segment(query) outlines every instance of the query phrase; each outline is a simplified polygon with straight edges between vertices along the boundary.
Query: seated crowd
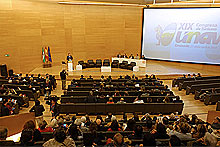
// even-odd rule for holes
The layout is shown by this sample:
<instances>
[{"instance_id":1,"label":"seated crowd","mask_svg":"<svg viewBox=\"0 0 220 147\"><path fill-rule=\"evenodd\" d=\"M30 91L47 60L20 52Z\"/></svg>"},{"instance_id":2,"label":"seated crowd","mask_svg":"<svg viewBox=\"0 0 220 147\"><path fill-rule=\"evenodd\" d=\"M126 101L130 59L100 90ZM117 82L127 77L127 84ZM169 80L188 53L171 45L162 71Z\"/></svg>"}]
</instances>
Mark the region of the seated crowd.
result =
<instances>
[{"instance_id":1,"label":"seated crowd","mask_svg":"<svg viewBox=\"0 0 220 147\"><path fill-rule=\"evenodd\" d=\"M1 112L0 116L7 116L13 114L17 114L22 107L28 107L29 105L29 100L34 99L35 101L42 95L48 96L51 92L52 90L56 89L56 81L55 76L54 76L47 74L43 78L39 73L37 77L34 77L34 75L30 75L26 74L26 76L22 76L21 72L20 74L11 76L9 77L4 77L4 79L0 79L5 81L5 83L1 85L0 92L0 97L2 102L0 106Z\"/></svg>"},{"instance_id":2,"label":"seated crowd","mask_svg":"<svg viewBox=\"0 0 220 147\"><path fill-rule=\"evenodd\" d=\"M71 85L69 85L67 92L64 93L68 95L68 90L71 94L71 90L73 92L77 92L77 88L91 87L91 88L89 92L89 96L85 98L85 102L90 102L90 103L94 102L115 103L126 103L126 99L122 97L134 96L137 99L134 99L133 103L144 103L144 101L139 98L144 97L148 97L145 102L150 103L155 102L162 102L167 103L172 102L176 102L178 103L183 101L178 97L174 98L169 98L169 96L174 96L173 92L169 89L167 85L163 85L163 81L158 81L155 75L151 75L151 76L146 75L145 78L140 79L134 75L132 76L127 75L124 77L120 76L117 80L117 82L112 82L112 78L113 77L109 76L106 78L103 76L101 76L100 82L94 81L91 75L86 79L82 74L80 80L75 80L74 78L71 82ZM82 85L83 80L84 81L89 81L91 80L92 84L88 85ZM164 96L164 99L163 99L159 97L157 99L153 99L149 96ZM116 101L115 102L114 97L121 97L121 101ZM145 88L149 86L149 89ZM105 100L108 99L108 101Z\"/></svg>"},{"instance_id":3,"label":"seated crowd","mask_svg":"<svg viewBox=\"0 0 220 147\"><path fill-rule=\"evenodd\" d=\"M214 120L212 124L207 123L199 119L196 115L192 115L191 120L188 114L180 116L176 116L173 114L164 117L161 113L159 116L152 116L148 114L143 115L142 117L135 113L129 120L128 117L125 113L122 119L116 119L118 118L110 113L104 118L98 114L93 121L88 115L80 117L72 116L72 119L68 114L65 116L61 115L52 119L48 126L47 121L39 121L38 128L37 130L34 121L26 122L21 133L20 144L24 146L30 146L35 144L39 141L43 141L42 145L46 147L51 146L75 146L80 144L86 146L104 146L108 147L117 146L180 146L186 146L188 142L191 142L192 146L215 146L219 145L217 140L220 136L220 118L218 117ZM7 128L0 128L1 140L5 140L7 136ZM51 132L52 137L49 140L44 137L44 132Z\"/></svg>"},{"instance_id":4,"label":"seated crowd","mask_svg":"<svg viewBox=\"0 0 220 147\"><path fill-rule=\"evenodd\" d=\"M183 74L183 76L178 78L178 79L191 78L196 78L201 77L203 76L199 73L197 73L197 76L194 72L192 75L190 74L185 75L187 74Z\"/></svg>"}]
</instances>

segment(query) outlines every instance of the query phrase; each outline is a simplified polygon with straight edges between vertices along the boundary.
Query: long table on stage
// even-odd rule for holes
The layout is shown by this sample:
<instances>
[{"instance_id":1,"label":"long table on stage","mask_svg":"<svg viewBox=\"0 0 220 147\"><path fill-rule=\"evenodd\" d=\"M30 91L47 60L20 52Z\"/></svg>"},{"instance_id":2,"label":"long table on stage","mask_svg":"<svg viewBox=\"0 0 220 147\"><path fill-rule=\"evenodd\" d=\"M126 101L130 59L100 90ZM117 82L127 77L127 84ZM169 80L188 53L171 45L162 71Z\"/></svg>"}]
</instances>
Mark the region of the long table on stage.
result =
<instances>
[{"instance_id":1,"label":"long table on stage","mask_svg":"<svg viewBox=\"0 0 220 147\"><path fill-rule=\"evenodd\" d=\"M136 66L142 67L146 67L146 60L142 59L136 59L122 58L112 57L112 63L114 59L115 60L118 60L120 64L121 63L124 61L128 61L129 65L131 62L135 62L136 64Z\"/></svg>"}]
</instances>

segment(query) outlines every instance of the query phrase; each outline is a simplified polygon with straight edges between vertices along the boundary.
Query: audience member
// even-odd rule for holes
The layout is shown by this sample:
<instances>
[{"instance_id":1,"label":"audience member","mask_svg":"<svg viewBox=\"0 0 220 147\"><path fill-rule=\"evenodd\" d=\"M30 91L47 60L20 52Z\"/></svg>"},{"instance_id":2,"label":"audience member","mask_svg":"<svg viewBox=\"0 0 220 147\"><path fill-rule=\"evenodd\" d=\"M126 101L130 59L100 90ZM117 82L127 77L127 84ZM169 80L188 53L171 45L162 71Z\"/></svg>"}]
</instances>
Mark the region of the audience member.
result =
<instances>
[{"instance_id":1,"label":"audience member","mask_svg":"<svg viewBox=\"0 0 220 147\"><path fill-rule=\"evenodd\" d=\"M143 141L143 146L152 146L150 147L156 146L156 141L154 135L150 134L152 133L147 132L144 136Z\"/></svg>"},{"instance_id":2,"label":"audience member","mask_svg":"<svg viewBox=\"0 0 220 147\"><path fill-rule=\"evenodd\" d=\"M23 127L23 131L28 131L24 133L27 134L25 133L29 134L31 131L33 135L31 136L34 136L30 139L34 142L43 140L43 138L40 131L37 129L36 128L34 121L30 120L31 121L27 121Z\"/></svg>"},{"instance_id":3,"label":"audience member","mask_svg":"<svg viewBox=\"0 0 220 147\"><path fill-rule=\"evenodd\" d=\"M139 125L138 125L135 127L134 134L131 135L127 138L132 139L143 139L144 136L143 131L143 127Z\"/></svg>"},{"instance_id":4,"label":"audience member","mask_svg":"<svg viewBox=\"0 0 220 147\"><path fill-rule=\"evenodd\" d=\"M137 54L135 58L135 59L139 59L140 58L138 54Z\"/></svg>"},{"instance_id":5,"label":"audience member","mask_svg":"<svg viewBox=\"0 0 220 147\"><path fill-rule=\"evenodd\" d=\"M174 147L181 146L181 140L175 135L171 135L170 138L169 145L170 147Z\"/></svg>"},{"instance_id":6,"label":"audience member","mask_svg":"<svg viewBox=\"0 0 220 147\"><path fill-rule=\"evenodd\" d=\"M139 117L137 113L134 113L133 120L134 118L135 122L139 122L140 121Z\"/></svg>"},{"instance_id":7,"label":"audience member","mask_svg":"<svg viewBox=\"0 0 220 147\"><path fill-rule=\"evenodd\" d=\"M56 100L54 99L51 100L50 110L52 114L52 117L56 117L57 116L59 111L58 110L58 104Z\"/></svg>"},{"instance_id":8,"label":"audience member","mask_svg":"<svg viewBox=\"0 0 220 147\"><path fill-rule=\"evenodd\" d=\"M125 104L126 102L125 103L124 98L121 98L120 101L117 102L117 104Z\"/></svg>"},{"instance_id":9,"label":"audience member","mask_svg":"<svg viewBox=\"0 0 220 147\"><path fill-rule=\"evenodd\" d=\"M125 142L124 144L124 139L122 135L120 133L116 133L113 139L113 143L107 144L106 147L127 147L128 146Z\"/></svg>"},{"instance_id":10,"label":"audience member","mask_svg":"<svg viewBox=\"0 0 220 147\"><path fill-rule=\"evenodd\" d=\"M0 126L0 141L5 140L6 140L8 132L8 129L6 127Z\"/></svg>"},{"instance_id":11,"label":"audience member","mask_svg":"<svg viewBox=\"0 0 220 147\"><path fill-rule=\"evenodd\" d=\"M110 97L108 102L106 103L109 104L114 104L113 98L111 97Z\"/></svg>"},{"instance_id":12,"label":"audience member","mask_svg":"<svg viewBox=\"0 0 220 147\"><path fill-rule=\"evenodd\" d=\"M22 146L33 146L35 141L34 142L33 136L34 138L34 133L32 129L26 129L22 130L22 131L20 139L20 142Z\"/></svg>"},{"instance_id":13,"label":"audience member","mask_svg":"<svg viewBox=\"0 0 220 147\"><path fill-rule=\"evenodd\" d=\"M79 127L77 127L77 125L72 123L69 127L68 130L68 132L71 138L76 141L76 140L80 140L84 137L82 135L83 133Z\"/></svg>"},{"instance_id":14,"label":"audience member","mask_svg":"<svg viewBox=\"0 0 220 147\"><path fill-rule=\"evenodd\" d=\"M172 136L170 135L175 135L181 140L191 140L192 139L192 135L190 134L191 128L189 124L185 122L181 122L178 126L179 130L177 131L178 130L174 130L170 131L169 135Z\"/></svg>"},{"instance_id":15,"label":"audience member","mask_svg":"<svg viewBox=\"0 0 220 147\"><path fill-rule=\"evenodd\" d=\"M76 146L74 140L71 138L67 136L66 135L65 130L61 128L59 128L55 130L54 134L54 138L49 140L42 145L45 147L55 147L53 146L59 147L63 146L74 147Z\"/></svg>"},{"instance_id":16,"label":"audience member","mask_svg":"<svg viewBox=\"0 0 220 147\"><path fill-rule=\"evenodd\" d=\"M144 101L139 99L138 96L134 101L133 103L144 103Z\"/></svg>"},{"instance_id":17,"label":"audience member","mask_svg":"<svg viewBox=\"0 0 220 147\"><path fill-rule=\"evenodd\" d=\"M125 131L134 131L136 126L136 124L135 120L131 119L129 119L127 123L127 127L126 127Z\"/></svg>"},{"instance_id":18,"label":"audience member","mask_svg":"<svg viewBox=\"0 0 220 147\"><path fill-rule=\"evenodd\" d=\"M36 99L35 104L29 111L30 112L35 112L35 117L42 116L44 111L45 111L44 106L40 104L40 102L41 101L37 100Z\"/></svg>"},{"instance_id":19,"label":"audience member","mask_svg":"<svg viewBox=\"0 0 220 147\"><path fill-rule=\"evenodd\" d=\"M52 132L55 130L51 129L53 128L48 126L47 128L47 122L44 120L38 124L39 128L37 129L41 132Z\"/></svg>"},{"instance_id":20,"label":"audience member","mask_svg":"<svg viewBox=\"0 0 220 147\"><path fill-rule=\"evenodd\" d=\"M213 121L212 125L210 126L214 129L220 130L220 118L218 117L216 117Z\"/></svg>"},{"instance_id":21,"label":"audience member","mask_svg":"<svg viewBox=\"0 0 220 147\"><path fill-rule=\"evenodd\" d=\"M85 80L84 76L82 74L80 77L80 80Z\"/></svg>"},{"instance_id":22,"label":"audience member","mask_svg":"<svg viewBox=\"0 0 220 147\"><path fill-rule=\"evenodd\" d=\"M109 127L108 131L121 131L121 128L120 128L118 123L117 120L113 120L111 123L110 127Z\"/></svg>"},{"instance_id":23,"label":"audience member","mask_svg":"<svg viewBox=\"0 0 220 147\"><path fill-rule=\"evenodd\" d=\"M87 80L93 80L92 76L90 75L88 79L87 77Z\"/></svg>"},{"instance_id":24,"label":"audience member","mask_svg":"<svg viewBox=\"0 0 220 147\"><path fill-rule=\"evenodd\" d=\"M169 136L166 132L166 128L162 123L158 123L156 126L156 131L151 133L154 135L155 139L168 139L169 137Z\"/></svg>"},{"instance_id":25,"label":"audience member","mask_svg":"<svg viewBox=\"0 0 220 147\"><path fill-rule=\"evenodd\" d=\"M62 90L65 90L66 88L66 76L69 74L64 70L63 69L61 73L60 71L60 75L62 83Z\"/></svg>"}]
</instances>

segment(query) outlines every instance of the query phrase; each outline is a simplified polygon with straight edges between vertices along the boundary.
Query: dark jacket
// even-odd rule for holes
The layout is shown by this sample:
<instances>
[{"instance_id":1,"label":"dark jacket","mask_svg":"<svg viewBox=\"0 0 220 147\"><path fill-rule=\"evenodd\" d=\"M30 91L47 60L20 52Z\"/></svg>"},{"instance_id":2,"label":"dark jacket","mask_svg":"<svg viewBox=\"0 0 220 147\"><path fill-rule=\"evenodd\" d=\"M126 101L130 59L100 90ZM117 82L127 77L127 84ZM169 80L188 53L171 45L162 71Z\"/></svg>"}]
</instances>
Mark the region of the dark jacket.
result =
<instances>
[{"instance_id":1,"label":"dark jacket","mask_svg":"<svg viewBox=\"0 0 220 147\"><path fill-rule=\"evenodd\" d=\"M66 73L67 72L64 71L60 72L61 81L62 80L66 80Z\"/></svg>"},{"instance_id":2,"label":"dark jacket","mask_svg":"<svg viewBox=\"0 0 220 147\"><path fill-rule=\"evenodd\" d=\"M44 106L42 105L38 105L40 106L33 106L30 110L29 112L35 112L35 117L42 116L44 111L45 111Z\"/></svg>"},{"instance_id":3,"label":"dark jacket","mask_svg":"<svg viewBox=\"0 0 220 147\"><path fill-rule=\"evenodd\" d=\"M51 113L52 111L52 116L57 116L59 111L59 105L56 103L53 107L51 104L50 109Z\"/></svg>"},{"instance_id":4,"label":"dark jacket","mask_svg":"<svg viewBox=\"0 0 220 147\"><path fill-rule=\"evenodd\" d=\"M70 54L70 56L67 56L67 61L73 60L73 58Z\"/></svg>"}]
</instances>

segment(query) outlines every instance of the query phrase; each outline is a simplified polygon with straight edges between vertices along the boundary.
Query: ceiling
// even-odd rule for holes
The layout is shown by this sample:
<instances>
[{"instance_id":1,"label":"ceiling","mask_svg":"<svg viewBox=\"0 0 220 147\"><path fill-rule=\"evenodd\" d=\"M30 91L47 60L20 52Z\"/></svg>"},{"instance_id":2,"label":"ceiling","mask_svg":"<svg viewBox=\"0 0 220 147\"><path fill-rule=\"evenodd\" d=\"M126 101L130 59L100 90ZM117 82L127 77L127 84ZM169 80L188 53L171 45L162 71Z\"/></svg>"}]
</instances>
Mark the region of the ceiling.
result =
<instances>
[{"instance_id":1,"label":"ceiling","mask_svg":"<svg viewBox=\"0 0 220 147\"><path fill-rule=\"evenodd\" d=\"M92 2L99 2L114 3L132 4L147 5L153 4L154 0L87 0L85 1ZM187 0L189 1L185 0L173 0L174 3L182 3L180 4L189 3L211 3L214 1L210 0ZM171 3L171 0L155 0L157 4L158 2L158 4L161 3ZM74 2L78 1L78 2L82 0L59 0L62 2ZM215 3L219 3L220 5L220 0L215 0Z\"/></svg>"}]
</instances>

